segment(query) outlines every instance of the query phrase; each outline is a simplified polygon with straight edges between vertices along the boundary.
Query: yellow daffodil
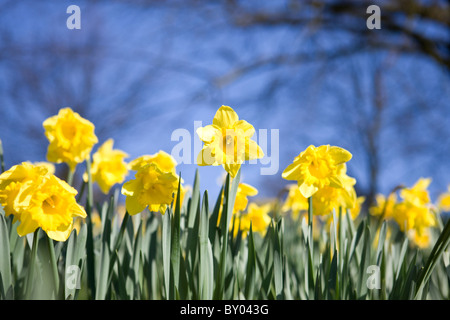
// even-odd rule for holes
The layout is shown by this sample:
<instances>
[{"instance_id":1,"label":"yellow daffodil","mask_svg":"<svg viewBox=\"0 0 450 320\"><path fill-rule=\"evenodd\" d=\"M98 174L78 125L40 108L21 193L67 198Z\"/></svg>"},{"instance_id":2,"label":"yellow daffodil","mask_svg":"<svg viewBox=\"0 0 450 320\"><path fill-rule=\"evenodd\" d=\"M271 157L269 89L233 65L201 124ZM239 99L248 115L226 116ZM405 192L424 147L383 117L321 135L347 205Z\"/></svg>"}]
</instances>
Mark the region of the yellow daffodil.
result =
<instances>
[{"instance_id":1,"label":"yellow daffodil","mask_svg":"<svg viewBox=\"0 0 450 320\"><path fill-rule=\"evenodd\" d=\"M21 225L17 228L19 235L33 232L37 227L41 227L47 234L51 238L58 241L65 241L69 236L73 228L73 218L78 217L87 217L83 208L77 204L75 198L77 191L62 180L51 174L39 187L33 195L31 207L28 209L29 214L21 214ZM36 227L32 227L33 223L36 223Z\"/></svg>"},{"instance_id":2,"label":"yellow daffodil","mask_svg":"<svg viewBox=\"0 0 450 320\"><path fill-rule=\"evenodd\" d=\"M248 197L251 196L255 196L258 194L258 190L252 186L248 184L244 183L239 183L234 204L233 211L235 213L245 210L247 206L248 202Z\"/></svg>"},{"instance_id":3,"label":"yellow daffodil","mask_svg":"<svg viewBox=\"0 0 450 320\"><path fill-rule=\"evenodd\" d=\"M296 180L301 193L306 199L315 194L318 190L327 186L338 188L343 188L343 183L339 176L339 165L349 161L352 157L351 153L344 149L339 147L327 145L316 147L312 145L299 154L294 160L284 171L281 176L287 180Z\"/></svg>"},{"instance_id":4,"label":"yellow daffodil","mask_svg":"<svg viewBox=\"0 0 450 320\"><path fill-rule=\"evenodd\" d=\"M21 209L28 207L31 201L33 189L31 187L40 183L40 181L44 176L49 175L47 167L41 166L37 166L28 162L24 162L19 165L14 166L0 175L0 203L4 208L6 216L13 214L14 216L14 221L20 219L20 215L23 210Z\"/></svg>"},{"instance_id":5,"label":"yellow daffodil","mask_svg":"<svg viewBox=\"0 0 450 320\"><path fill-rule=\"evenodd\" d=\"M169 154L162 150L154 154L150 155L144 155L139 157L135 159L129 163L129 169L136 171L147 164L152 163L157 164L160 169L165 172L171 172L176 174L176 169L177 163L175 159Z\"/></svg>"},{"instance_id":6,"label":"yellow daffodil","mask_svg":"<svg viewBox=\"0 0 450 320\"><path fill-rule=\"evenodd\" d=\"M244 237L250 229L250 223L252 226L252 231L260 233L263 235L265 234L269 225L271 221L271 218L269 214L272 205L268 204L259 205L253 202L248 205L247 213L240 215L240 229L243 233Z\"/></svg>"},{"instance_id":7,"label":"yellow daffodil","mask_svg":"<svg viewBox=\"0 0 450 320\"><path fill-rule=\"evenodd\" d=\"M412 229L419 229L427 227L434 226L436 223L434 216L431 211L429 207L425 206L416 206L412 203L407 201L402 201L395 206L394 211L394 219L398 224L401 230L405 232Z\"/></svg>"},{"instance_id":8,"label":"yellow daffodil","mask_svg":"<svg viewBox=\"0 0 450 320\"><path fill-rule=\"evenodd\" d=\"M95 127L91 122L81 117L78 113L74 112L69 108L64 108L59 111L58 115L53 116L47 119L42 123L45 130L45 134L50 143L48 147L47 156L48 161L56 163L67 163L72 171L75 170L76 165L82 162L88 158L93 147L98 141L94 131Z\"/></svg>"},{"instance_id":9,"label":"yellow daffodil","mask_svg":"<svg viewBox=\"0 0 450 320\"><path fill-rule=\"evenodd\" d=\"M122 183L127 175L128 171L127 163L124 160L129 154L117 149L113 149L113 139L108 139L98 150L93 156L93 160L91 172L93 181L97 183L103 193L107 194L112 186L117 183ZM84 176L85 180L87 180L87 175Z\"/></svg>"},{"instance_id":10,"label":"yellow daffodil","mask_svg":"<svg viewBox=\"0 0 450 320\"><path fill-rule=\"evenodd\" d=\"M140 168L135 175L136 179L126 182L122 188L122 192L126 197L126 208L129 214L132 215L142 212L148 205L150 211L154 212L158 211L164 214L167 207L173 200L173 194L177 191L178 185L178 179L176 175L171 172L163 172L156 163L149 163Z\"/></svg>"},{"instance_id":11,"label":"yellow daffodil","mask_svg":"<svg viewBox=\"0 0 450 320\"><path fill-rule=\"evenodd\" d=\"M258 194L258 190L252 186L248 184L244 183L239 183L236 193L235 202L234 201L233 211L233 215L237 214L245 210L247 206L248 202L248 197L250 196L254 196ZM222 196L222 200L219 212L217 221L217 225L221 224L220 223L223 207L223 193Z\"/></svg>"},{"instance_id":12,"label":"yellow daffodil","mask_svg":"<svg viewBox=\"0 0 450 320\"><path fill-rule=\"evenodd\" d=\"M64 181L49 173L45 166L35 166L30 163L21 163L23 164L14 166L9 170L0 175L0 204L5 207L6 215L14 214L14 221L20 221L17 231L20 236L33 232L39 227L46 232L50 238L59 241L65 241L69 236L73 228L73 219L76 217L86 217L86 214L82 206L78 205L75 198L77 191Z\"/></svg>"},{"instance_id":13,"label":"yellow daffodil","mask_svg":"<svg viewBox=\"0 0 450 320\"><path fill-rule=\"evenodd\" d=\"M404 188L400 190L400 197L416 206L420 206L430 203L430 198L427 189L431 182L431 178L420 178L414 185L412 188Z\"/></svg>"},{"instance_id":14,"label":"yellow daffodil","mask_svg":"<svg viewBox=\"0 0 450 320\"><path fill-rule=\"evenodd\" d=\"M202 166L211 165L215 166L222 165L227 172L234 178L243 162L249 160L261 159L264 155L262 150L255 141L251 139L255 132L254 127L245 120L240 120L235 111L230 106L221 106L214 116L212 125L208 125L197 129L197 134L204 143L203 148L197 158L198 165Z\"/></svg>"},{"instance_id":15,"label":"yellow daffodil","mask_svg":"<svg viewBox=\"0 0 450 320\"><path fill-rule=\"evenodd\" d=\"M338 212L339 208L346 209L351 209L355 206L354 194L348 194L344 189L329 187L326 187L319 189L312 199L313 207L313 215L326 215L332 213L333 209Z\"/></svg>"},{"instance_id":16,"label":"yellow daffodil","mask_svg":"<svg viewBox=\"0 0 450 320\"><path fill-rule=\"evenodd\" d=\"M421 237L425 229L436 225L436 221L434 215L431 210L430 203L429 204L430 199L427 188L431 181L431 179L426 179L420 178L412 188L405 188L400 191L400 195L403 200L394 206L394 212L393 217L403 232L409 232L411 229L418 233L417 235Z\"/></svg>"},{"instance_id":17,"label":"yellow daffodil","mask_svg":"<svg viewBox=\"0 0 450 320\"><path fill-rule=\"evenodd\" d=\"M430 228L425 228L425 229L418 231L420 230L413 229L408 231L408 237L412 242L415 245L419 248L423 249L429 247L431 242Z\"/></svg>"},{"instance_id":18,"label":"yellow daffodil","mask_svg":"<svg viewBox=\"0 0 450 320\"><path fill-rule=\"evenodd\" d=\"M301 211L307 211L308 209L308 199L303 196L300 191L297 184L291 184L287 186L288 192L287 198L286 199L281 209L284 213L285 212L291 211L292 214L296 219Z\"/></svg>"},{"instance_id":19,"label":"yellow daffodil","mask_svg":"<svg viewBox=\"0 0 450 320\"><path fill-rule=\"evenodd\" d=\"M150 163L156 164L162 172L166 172L173 173L179 180L179 177L176 171L177 162L171 155L164 151L160 149L157 153L149 155L144 155L137 158L131 161L128 165L129 169L136 171L142 167ZM181 179L180 190L181 195L180 202L182 205L184 198L184 196L187 190L187 188L183 184L183 179ZM174 199L177 200L177 190L175 190Z\"/></svg>"},{"instance_id":20,"label":"yellow daffodil","mask_svg":"<svg viewBox=\"0 0 450 320\"><path fill-rule=\"evenodd\" d=\"M443 193L438 197L437 206L441 211L450 211L450 184L448 187L448 192Z\"/></svg>"}]
</instances>

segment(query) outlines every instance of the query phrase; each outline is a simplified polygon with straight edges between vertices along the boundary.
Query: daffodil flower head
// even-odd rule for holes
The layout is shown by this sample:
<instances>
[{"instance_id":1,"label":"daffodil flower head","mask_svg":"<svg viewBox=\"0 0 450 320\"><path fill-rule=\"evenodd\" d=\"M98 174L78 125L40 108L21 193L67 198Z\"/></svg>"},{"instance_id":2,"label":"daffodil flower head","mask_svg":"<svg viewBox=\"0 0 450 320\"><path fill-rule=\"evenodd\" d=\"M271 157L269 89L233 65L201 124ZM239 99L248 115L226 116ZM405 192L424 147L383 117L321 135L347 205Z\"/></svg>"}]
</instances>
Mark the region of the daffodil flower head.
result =
<instances>
[{"instance_id":1,"label":"daffodil flower head","mask_svg":"<svg viewBox=\"0 0 450 320\"><path fill-rule=\"evenodd\" d=\"M78 205L75 198L77 191L65 182L49 172L46 166L39 165L35 165L25 162L21 164L14 166L0 175L0 204L4 206L6 215L14 215L14 222L19 221L20 223L17 229L18 234L21 236L34 232L38 227L44 230L50 238L59 241L65 241L69 236L73 228L73 219L76 217L87 217L84 208Z\"/></svg>"},{"instance_id":2,"label":"daffodil flower head","mask_svg":"<svg viewBox=\"0 0 450 320\"><path fill-rule=\"evenodd\" d=\"M212 125L208 125L197 129L197 134L204 143L204 146L197 158L198 165L203 166L211 165L214 166L222 165L232 178L235 177L243 161L259 159L265 155L262 150L255 141L251 139L255 132L254 127L245 120L240 120L236 112L230 106L221 106L214 116Z\"/></svg>"},{"instance_id":3,"label":"daffodil flower head","mask_svg":"<svg viewBox=\"0 0 450 320\"><path fill-rule=\"evenodd\" d=\"M162 171L156 163L149 163L138 169L135 175L135 179L126 182L122 187L122 192L126 197L125 203L127 211L131 216L141 212L148 207L150 211L157 212L164 214L167 207L173 200L173 194L177 192L178 184L178 178L174 173Z\"/></svg>"},{"instance_id":4,"label":"daffodil flower head","mask_svg":"<svg viewBox=\"0 0 450 320\"><path fill-rule=\"evenodd\" d=\"M351 153L344 149L336 146L325 145L317 147L310 145L305 151L301 152L287 168L282 172L282 177L287 180L296 180L301 193L305 198L309 198L320 189L327 186L338 188L342 188L344 182L341 177L339 165L349 161L352 157Z\"/></svg>"},{"instance_id":5,"label":"daffodil flower head","mask_svg":"<svg viewBox=\"0 0 450 320\"><path fill-rule=\"evenodd\" d=\"M17 229L20 236L34 231L37 227L41 227L47 234L51 238L58 241L65 241L69 237L73 227L73 220L77 217L86 218L85 210L76 202L75 197L78 192L64 181L53 175L49 175L34 192L31 205L28 210L28 214L21 214L21 223Z\"/></svg>"},{"instance_id":6,"label":"daffodil flower head","mask_svg":"<svg viewBox=\"0 0 450 320\"><path fill-rule=\"evenodd\" d=\"M28 162L24 162L19 165L14 166L0 175L0 203L4 208L6 216L13 214L15 221L19 219L22 211L21 208L29 206L32 195L31 189L29 187L36 183L49 173L46 167L38 165L34 165Z\"/></svg>"},{"instance_id":7,"label":"daffodil flower head","mask_svg":"<svg viewBox=\"0 0 450 320\"><path fill-rule=\"evenodd\" d=\"M239 183L234 204L233 211L235 213L245 210L247 206L248 202L248 197L251 196L255 196L258 194L258 190L252 186L248 184L244 183Z\"/></svg>"},{"instance_id":8,"label":"daffodil flower head","mask_svg":"<svg viewBox=\"0 0 450 320\"><path fill-rule=\"evenodd\" d=\"M64 108L59 111L58 115L53 116L47 119L42 123L45 130L45 134L49 142L47 153L47 160L56 163L67 163L72 171L74 170L77 164L86 160L89 156L93 146L99 141L94 133L95 127L91 122L83 118L77 113L70 108Z\"/></svg>"},{"instance_id":9,"label":"daffodil flower head","mask_svg":"<svg viewBox=\"0 0 450 320\"><path fill-rule=\"evenodd\" d=\"M260 233L263 235L266 233L267 229L270 224L271 220L269 213L271 208L270 204L259 205L253 202L248 205L247 213L241 215L240 220L240 229L243 233L244 236L250 229L250 224L252 227L252 231Z\"/></svg>"},{"instance_id":10,"label":"daffodil flower head","mask_svg":"<svg viewBox=\"0 0 450 320\"><path fill-rule=\"evenodd\" d=\"M394 206L394 211L393 216L402 231L407 232L410 230L414 229L421 234L420 230L437 225L437 224L429 203L430 199L428 193L427 188L431 181L431 179L420 178L412 188L405 188L400 191L400 195L403 200Z\"/></svg>"},{"instance_id":11,"label":"daffodil flower head","mask_svg":"<svg viewBox=\"0 0 450 320\"><path fill-rule=\"evenodd\" d=\"M147 164L152 163L157 164L160 169L165 172L171 172L176 174L176 169L177 163L175 159L169 154L162 150L161 150L156 153L149 155L144 155L137 158L132 161L128 164L130 170L136 171Z\"/></svg>"},{"instance_id":12,"label":"daffodil flower head","mask_svg":"<svg viewBox=\"0 0 450 320\"><path fill-rule=\"evenodd\" d=\"M448 192L445 192L439 195L437 203L437 207L442 211L450 211L450 184L448 187Z\"/></svg>"},{"instance_id":13,"label":"daffodil flower head","mask_svg":"<svg viewBox=\"0 0 450 320\"><path fill-rule=\"evenodd\" d=\"M127 164L124 160L129 154L117 149L113 149L114 139L107 139L99 148L95 154L94 152L91 173L93 181L97 183L103 193L107 194L113 185L123 182L128 173L128 168ZM87 174L84 179L87 180Z\"/></svg>"},{"instance_id":14,"label":"daffodil flower head","mask_svg":"<svg viewBox=\"0 0 450 320\"><path fill-rule=\"evenodd\" d=\"M429 247L431 242L430 228L424 228L420 230L412 229L407 232L408 238L413 241L411 242L419 248L423 249Z\"/></svg>"},{"instance_id":15,"label":"daffodil flower head","mask_svg":"<svg viewBox=\"0 0 450 320\"><path fill-rule=\"evenodd\" d=\"M148 164L153 163L157 165L161 171L173 173L177 178L177 179L181 179L180 190L180 203L182 204L184 200L184 196L189 188L183 185L184 181L177 173L176 170L177 163L175 159L169 154L163 150L159 150L158 152L153 154L147 155L143 155L129 162L128 166L129 170L137 171L144 166ZM176 202L177 198L177 194L178 190L175 190L174 199Z\"/></svg>"},{"instance_id":16,"label":"daffodil flower head","mask_svg":"<svg viewBox=\"0 0 450 320\"><path fill-rule=\"evenodd\" d=\"M400 192L400 196L406 201L410 202L416 206L420 206L426 204L430 202L430 198L427 189L431 182L431 178L421 178L410 188L403 188Z\"/></svg>"}]
</instances>

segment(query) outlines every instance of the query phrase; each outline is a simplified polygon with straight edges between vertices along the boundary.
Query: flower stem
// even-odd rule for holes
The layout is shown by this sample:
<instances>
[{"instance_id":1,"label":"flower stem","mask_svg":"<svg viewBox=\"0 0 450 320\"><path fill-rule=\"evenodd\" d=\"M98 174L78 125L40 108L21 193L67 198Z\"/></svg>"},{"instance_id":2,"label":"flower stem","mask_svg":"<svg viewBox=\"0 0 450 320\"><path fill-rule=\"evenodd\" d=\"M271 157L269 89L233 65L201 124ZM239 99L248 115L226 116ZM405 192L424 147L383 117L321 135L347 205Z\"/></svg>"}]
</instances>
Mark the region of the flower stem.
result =
<instances>
[{"instance_id":1,"label":"flower stem","mask_svg":"<svg viewBox=\"0 0 450 320\"><path fill-rule=\"evenodd\" d=\"M38 240L38 237L39 229L36 229L33 235L32 251L31 252L30 267L28 271L26 287L26 295L27 299L31 299L31 292L33 288L32 283L33 283L34 269L36 262Z\"/></svg>"},{"instance_id":2,"label":"flower stem","mask_svg":"<svg viewBox=\"0 0 450 320\"><path fill-rule=\"evenodd\" d=\"M121 227L119 231L118 237L116 239L113 254L111 258L109 268L109 272L108 283L109 283L116 260L117 255L115 254L114 253L118 251L122 242L123 238L127 225L130 216L127 210L123 218Z\"/></svg>"},{"instance_id":3,"label":"flower stem","mask_svg":"<svg viewBox=\"0 0 450 320\"><path fill-rule=\"evenodd\" d=\"M115 245L114 249L115 251L118 250L122 242L123 238L126 228L130 216L128 212L127 210L123 218L121 228L118 235Z\"/></svg>"},{"instance_id":4,"label":"flower stem","mask_svg":"<svg viewBox=\"0 0 450 320\"><path fill-rule=\"evenodd\" d=\"M311 247L311 253L313 249L313 212L312 197L309 197L308 200L308 219L309 239Z\"/></svg>"},{"instance_id":5,"label":"flower stem","mask_svg":"<svg viewBox=\"0 0 450 320\"><path fill-rule=\"evenodd\" d=\"M73 180L76 168L73 169L73 171L70 167L69 170L67 178L67 182L71 187L73 184Z\"/></svg>"},{"instance_id":6,"label":"flower stem","mask_svg":"<svg viewBox=\"0 0 450 320\"><path fill-rule=\"evenodd\" d=\"M314 265L314 253L313 230L313 208L312 197L309 197L308 200L308 240L309 244L308 246L309 250L308 263L308 278L310 293L313 294L315 286Z\"/></svg>"},{"instance_id":7,"label":"flower stem","mask_svg":"<svg viewBox=\"0 0 450 320\"><path fill-rule=\"evenodd\" d=\"M50 263L51 263L53 279L55 291L55 296L57 299L59 292L59 276L57 266L53 241L50 237L47 237L47 241L50 257Z\"/></svg>"},{"instance_id":8,"label":"flower stem","mask_svg":"<svg viewBox=\"0 0 450 320\"><path fill-rule=\"evenodd\" d=\"M94 297L96 296L95 275L95 265L94 250L93 237L91 217L91 213L93 205L93 190L92 185L91 164L90 155L86 160L86 173L88 176L87 187L88 185L88 192L86 202L87 224L87 233L88 233L86 246L87 252L87 269L88 273L87 275L88 279L88 283L92 296Z\"/></svg>"},{"instance_id":9,"label":"flower stem","mask_svg":"<svg viewBox=\"0 0 450 320\"><path fill-rule=\"evenodd\" d=\"M94 204L93 197L93 187L91 171L91 160L89 156L86 160L86 167L88 178L88 196L87 194L88 200L89 206L91 210Z\"/></svg>"}]
</instances>

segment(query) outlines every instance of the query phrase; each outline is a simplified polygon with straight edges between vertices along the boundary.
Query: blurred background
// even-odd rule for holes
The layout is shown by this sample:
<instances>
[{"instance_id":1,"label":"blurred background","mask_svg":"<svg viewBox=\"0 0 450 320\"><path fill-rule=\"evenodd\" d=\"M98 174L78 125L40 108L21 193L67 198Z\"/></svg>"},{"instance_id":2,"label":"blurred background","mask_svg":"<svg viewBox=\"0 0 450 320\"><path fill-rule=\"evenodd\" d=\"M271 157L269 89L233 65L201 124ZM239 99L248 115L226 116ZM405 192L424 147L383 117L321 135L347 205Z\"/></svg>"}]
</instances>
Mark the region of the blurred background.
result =
<instances>
[{"instance_id":1,"label":"blurred background","mask_svg":"<svg viewBox=\"0 0 450 320\"><path fill-rule=\"evenodd\" d=\"M281 178L282 170L309 145L331 144L347 148L354 156L348 164L348 174L357 179L356 191L370 202L376 193L387 193L399 184L412 185L419 177L432 177L430 192L433 200L450 185L450 34L450 7L447 1L396 0L384 1L281 0L277 1L139 0L118 1L108 0L32 0L0 0L0 138L3 143L6 167L28 160L44 161L48 144L41 123L64 107L70 107L95 124L99 142L94 151L108 138L114 138L116 148L126 151L131 159L163 150L169 153L178 142L170 140L173 131L180 128L187 129L195 140L194 121L210 124L220 105L228 105L257 129L268 129L269 136L267 155L271 154L270 129L279 129L279 169L275 175L260 175L262 165L243 165L241 180L259 188L259 198L274 197L290 182ZM211 197L216 197L224 170L220 167L199 167L195 164L181 164L178 168L187 185L192 183L196 168L200 171L201 190L208 189ZM70 15L66 11L71 4L81 8L81 29L69 30L65 23ZM381 29L368 29L366 22L371 15L365 11L373 3L381 8ZM67 168L62 164L57 166L58 174L65 176ZM74 184L80 184L82 171L80 165Z\"/></svg>"}]
</instances>

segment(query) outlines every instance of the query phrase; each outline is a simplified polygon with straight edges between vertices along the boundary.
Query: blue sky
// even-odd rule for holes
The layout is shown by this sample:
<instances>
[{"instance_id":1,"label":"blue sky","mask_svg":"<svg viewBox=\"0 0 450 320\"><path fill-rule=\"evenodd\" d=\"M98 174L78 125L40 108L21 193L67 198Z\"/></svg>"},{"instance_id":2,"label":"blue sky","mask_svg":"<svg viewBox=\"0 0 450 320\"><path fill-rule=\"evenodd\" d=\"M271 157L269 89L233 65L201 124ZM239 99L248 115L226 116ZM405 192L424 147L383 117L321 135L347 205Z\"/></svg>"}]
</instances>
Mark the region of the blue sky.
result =
<instances>
[{"instance_id":1,"label":"blue sky","mask_svg":"<svg viewBox=\"0 0 450 320\"><path fill-rule=\"evenodd\" d=\"M281 179L281 173L294 157L309 145L332 144L347 148L354 156L348 165L349 174L356 177L363 190L367 188L367 156L358 144L358 134L348 125L346 110L370 117L372 110L373 73L377 66L390 65L383 73L384 93L390 107L383 115L386 125L380 132L381 165L379 191L385 193L401 182L411 186L421 175L434 178L430 189L434 197L450 184L450 170L445 154L449 149L448 114L441 113L448 105L450 94L448 73L435 63L420 56L381 52L365 52L340 58L328 63L290 60L283 64L266 63L250 68L240 75L233 72L279 56L291 57L300 53L307 55L317 49L338 47L356 41L350 34L340 31L311 34L310 30L290 26L241 28L231 25L221 6L211 5L201 10L186 7L179 3L143 8L105 2L94 4L84 1L25 1L14 5L0 19L1 30L6 30L21 54L15 58L39 69L46 77L39 80L45 89L40 93L49 104L48 109L32 96L21 95L17 100L11 100L10 74L16 70L3 62L0 68L11 68L0 77L0 81L7 90L0 91L3 102L0 110L11 125L0 127L0 138L3 142L7 167L24 160L45 160L46 140L38 128L45 118L54 114L61 107L70 106L76 110L78 105L89 99L89 107L83 115L94 122L101 142L110 137L115 138L115 146L129 153L130 159L162 150L170 153L177 142L171 140L172 131L181 128L189 130L194 138L194 121L202 121L204 125L211 123L216 110L222 105L232 106L242 119L249 121L257 129L279 129L280 153L278 175L260 176L260 165L245 165L242 170L243 181L259 187L262 197L273 197L276 190L290 182ZM199 167L194 164L181 164L179 170L187 183L192 182L196 168L200 171L202 190L208 189L213 198L219 188L217 182L225 171L220 167ZM80 4L82 30L67 30L66 25L66 7L71 4ZM50 43L62 45L46 55L31 49ZM86 90L83 79L92 62L92 88ZM356 72L361 96L357 96L352 72ZM31 122L38 129L32 133L26 133ZM116 119L126 118L123 125L116 125ZM443 149L431 156L427 150ZM76 60L68 53L78 51ZM128 96L126 103L121 104L121 99Z\"/></svg>"}]
</instances>

